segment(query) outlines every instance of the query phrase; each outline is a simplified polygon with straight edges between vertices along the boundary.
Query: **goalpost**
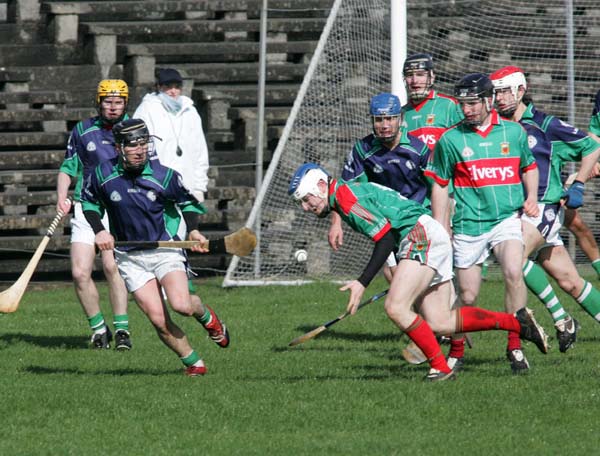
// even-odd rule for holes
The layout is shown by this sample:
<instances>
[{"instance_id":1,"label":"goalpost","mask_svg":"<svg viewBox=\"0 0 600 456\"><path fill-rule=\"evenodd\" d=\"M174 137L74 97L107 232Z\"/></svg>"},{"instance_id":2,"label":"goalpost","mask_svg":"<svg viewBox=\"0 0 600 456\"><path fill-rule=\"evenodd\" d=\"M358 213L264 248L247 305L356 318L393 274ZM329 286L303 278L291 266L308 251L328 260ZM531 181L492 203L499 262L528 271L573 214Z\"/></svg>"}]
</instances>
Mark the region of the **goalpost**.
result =
<instances>
[{"instance_id":1,"label":"goalpost","mask_svg":"<svg viewBox=\"0 0 600 456\"><path fill-rule=\"evenodd\" d=\"M315 280L343 281L357 277L370 257L372 246L370 241L348 229L344 229L344 246L336 253L327 243L328 221L308 216L292 203L287 193L290 176L299 165L309 161L318 162L336 177L340 175L343 162L355 141L372 132L368 109L370 97L381 91L397 91L397 84L391 80L391 2L406 4L407 53L427 52L433 55L436 75L436 90L451 94L454 83L465 74L473 72L490 72L507 65L516 65L523 69L528 78L530 92L537 107L583 129L587 129L594 95L600 86L597 46L600 35L600 17L595 0L427 0L335 0L328 20L246 225L260 232L260 243L256 253L246 258L234 257L228 269L223 285L297 284ZM595 181L586 185L586 205L579 211L595 233L599 230L594 205ZM296 262L294 252L300 249L308 250L307 262ZM585 262L578 251L578 262Z\"/></svg>"}]
</instances>

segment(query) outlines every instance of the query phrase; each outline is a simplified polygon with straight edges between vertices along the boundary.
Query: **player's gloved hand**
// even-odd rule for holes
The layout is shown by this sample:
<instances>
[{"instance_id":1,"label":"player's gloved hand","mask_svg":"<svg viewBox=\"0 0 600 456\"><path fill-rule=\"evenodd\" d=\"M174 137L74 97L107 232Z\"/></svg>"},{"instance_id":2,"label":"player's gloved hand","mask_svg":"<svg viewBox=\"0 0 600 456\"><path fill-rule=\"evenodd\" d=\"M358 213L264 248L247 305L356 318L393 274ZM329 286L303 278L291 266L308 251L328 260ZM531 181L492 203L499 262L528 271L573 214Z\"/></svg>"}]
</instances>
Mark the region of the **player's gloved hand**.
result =
<instances>
[{"instance_id":1,"label":"player's gloved hand","mask_svg":"<svg viewBox=\"0 0 600 456\"><path fill-rule=\"evenodd\" d=\"M584 183L576 180L573 183L565 193L564 191L563 197L566 201L567 208L574 209L581 207L583 205Z\"/></svg>"}]
</instances>

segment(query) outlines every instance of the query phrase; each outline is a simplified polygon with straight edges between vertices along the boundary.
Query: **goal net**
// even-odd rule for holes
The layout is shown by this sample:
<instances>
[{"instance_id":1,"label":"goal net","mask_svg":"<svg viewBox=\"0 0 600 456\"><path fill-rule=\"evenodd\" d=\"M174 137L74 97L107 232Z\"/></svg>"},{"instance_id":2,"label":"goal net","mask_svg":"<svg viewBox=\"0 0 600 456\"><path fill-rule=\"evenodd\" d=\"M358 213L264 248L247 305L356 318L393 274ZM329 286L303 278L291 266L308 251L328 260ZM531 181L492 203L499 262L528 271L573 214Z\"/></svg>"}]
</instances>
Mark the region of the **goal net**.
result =
<instances>
[{"instance_id":1,"label":"goal net","mask_svg":"<svg viewBox=\"0 0 600 456\"><path fill-rule=\"evenodd\" d=\"M348 280L358 276L368 261L373 246L370 241L345 227L343 247L335 253L328 245L327 236L330 221L317 219L294 205L287 194L289 179L297 167L308 161L320 163L337 178L340 174L343 162L355 141L371 132L368 104L371 96L382 91L390 91L390 0L336 0L268 170L247 224L259 233L259 247L250 257L232 259L223 285L293 284L313 280ZM432 0L426 1L408 0L407 5L407 53L427 52L433 55L436 75L436 90L452 94L453 84L465 74L473 72L490 72L507 65L516 65L523 69L528 79L530 93L538 108L586 130L592 110L593 96L600 87L600 75L597 64L597 43L600 33L600 15L592 0L571 1L545 0L506 0L502 2L487 0ZM586 185L586 205L580 211L594 232L598 230L594 205L595 182ZM304 248L308 253L307 262L297 262L293 253ZM573 255L575 242L564 233ZM576 259L582 263L586 261L579 251Z\"/></svg>"}]
</instances>

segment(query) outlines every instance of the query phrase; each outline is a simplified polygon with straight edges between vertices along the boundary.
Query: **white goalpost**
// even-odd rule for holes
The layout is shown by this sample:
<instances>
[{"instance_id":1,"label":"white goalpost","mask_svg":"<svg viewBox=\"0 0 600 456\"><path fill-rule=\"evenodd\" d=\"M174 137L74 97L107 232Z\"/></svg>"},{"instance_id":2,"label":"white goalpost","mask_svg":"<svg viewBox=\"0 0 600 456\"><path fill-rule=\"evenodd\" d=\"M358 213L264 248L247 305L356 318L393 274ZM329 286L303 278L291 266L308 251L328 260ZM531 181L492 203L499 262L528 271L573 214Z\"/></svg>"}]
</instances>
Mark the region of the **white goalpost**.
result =
<instances>
[{"instance_id":1,"label":"white goalpost","mask_svg":"<svg viewBox=\"0 0 600 456\"><path fill-rule=\"evenodd\" d=\"M372 251L372 242L348 229L344 229L344 246L336 253L328 245L327 236L329 221L308 216L292 203L287 193L290 176L300 164L311 161L320 163L337 178L340 174L343 162L355 141L372 132L368 109L370 97L381 91L392 91L402 97L402 87L396 68L400 67L406 53L427 52L433 55L436 74L436 90L451 94L454 83L465 74L473 72L489 73L507 65L520 66L526 74L534 102L537 108L587 130L594 95L600 88L600 74L597 53L600 23L596 0L506 0L499 2L488 0L370 0L335 0L326 25L246 225L260 232L260 243L255 254L245 258L233 257L225 277L223 286L279 284L297 284L315 280L344 281L359 276ZM594 201L597 185L593 182L586 185L586 205L579 211L595 233L599 230ZM293 253L300 249L308 251L307 262L297 262ZM397 32L406 34L406 46L398 43ZM392 59L392 48L403 55L400 61ZM391 10L405 12L405 18L399 18ZM579 251L577 259L581 264L585 261Z\"/></svg>"}]
</instances>

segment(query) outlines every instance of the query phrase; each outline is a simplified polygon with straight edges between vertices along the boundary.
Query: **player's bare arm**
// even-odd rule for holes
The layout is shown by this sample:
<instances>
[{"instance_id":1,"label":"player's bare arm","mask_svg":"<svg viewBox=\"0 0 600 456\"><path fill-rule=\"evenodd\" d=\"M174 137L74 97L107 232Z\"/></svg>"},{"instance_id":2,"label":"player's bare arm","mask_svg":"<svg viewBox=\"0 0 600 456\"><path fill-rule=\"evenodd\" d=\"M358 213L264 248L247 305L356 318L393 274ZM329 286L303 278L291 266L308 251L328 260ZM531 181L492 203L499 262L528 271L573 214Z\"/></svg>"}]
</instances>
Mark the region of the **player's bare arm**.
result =
<instances>
[{"instance_id":1,"label":"player's bare arm","mask_svg":"<svg viewBox=\"0 0 600 456\"><path fill-rule=\"evenodd\" d=\"M343 233L341 217L336 213L332 211L330 219L331 221L330 229L328 235L328 240L330 245L332 249L337 251L343 244Z\"/></svg>"},{"instance_id":2,"label":"player's bare arm","mask_svg":"<svg viewBox=\"0 0 600 456\"><path fill-rule=\"evenodd\" d=\"M538 216L539 212L539 208L537 202L537 192L539 180L539 172L537 168L535 168L523 173L523 182L527 193L527 197L523 205L523 209L526 215L533 217Z\"/></svg>"},{"instance_id":3,"label":"player's bare arm","mask_svg":"<svg viewBox=\"0 0 600 456\"><path fill-rule=\"evenodd\" d=\"M57 212L61 212L66 215L69 211L71 206L71 201L67 197L69 188L71 184L72 178L67 174L61 171L59 171L57 179Z\"/></svg>"},{"instance_id":4,"label":"player's bare arm","mask_svg":"<svg viewBox=\"0 0 600 456\"><path fill-rule=\"evenodd\" d=\"M433 218L443 225L449 234L452 233L450 225L449 209L450 205L450 200L447 186L442 186L436 182L434 182L432 187L431 196L431 205Z\"/></svg>"}]
</instances>

